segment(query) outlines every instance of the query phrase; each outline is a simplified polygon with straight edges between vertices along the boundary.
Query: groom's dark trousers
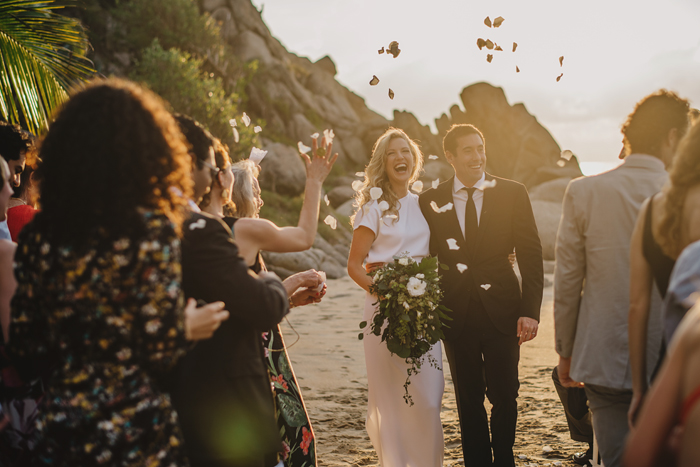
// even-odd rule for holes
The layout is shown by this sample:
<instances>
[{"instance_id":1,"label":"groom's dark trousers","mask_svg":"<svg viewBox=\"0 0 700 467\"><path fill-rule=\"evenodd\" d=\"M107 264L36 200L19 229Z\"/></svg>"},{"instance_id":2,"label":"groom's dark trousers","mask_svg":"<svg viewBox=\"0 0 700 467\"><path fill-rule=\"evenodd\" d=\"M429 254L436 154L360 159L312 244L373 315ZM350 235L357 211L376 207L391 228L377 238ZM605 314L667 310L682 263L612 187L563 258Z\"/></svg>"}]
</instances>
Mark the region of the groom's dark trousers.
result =
<instances>
[{"instance_id":1,"label":"groom's dark trousers","mask_svg":"<svg viewBox=\"0 0 700 467\"><path fill-rule=\"evenodd\" d=\"M485 189L476 238L464 238L455 210L438 213L430 206L432 200L439 208L451 202L454 178L420 195L420 205L431 231L430 249L449 270L440 270L444 295L442 304L452 310L449 328L445 330L444 346L456 392L465 466L514 466L513 449L517 416L519 346L517 334L517 322L520 317L539 318L543 287L542 249L527 191L522 184L486 174L486 181L497 180L495 187ZM522 279L522 290L507 256L515 250ZM492 404L490 429L484 402L486 396ZM460 249L450 249L447 239L455 239ZM456 267L460 263L468 267L462 272Z\"/></svg>"}]
</instances>

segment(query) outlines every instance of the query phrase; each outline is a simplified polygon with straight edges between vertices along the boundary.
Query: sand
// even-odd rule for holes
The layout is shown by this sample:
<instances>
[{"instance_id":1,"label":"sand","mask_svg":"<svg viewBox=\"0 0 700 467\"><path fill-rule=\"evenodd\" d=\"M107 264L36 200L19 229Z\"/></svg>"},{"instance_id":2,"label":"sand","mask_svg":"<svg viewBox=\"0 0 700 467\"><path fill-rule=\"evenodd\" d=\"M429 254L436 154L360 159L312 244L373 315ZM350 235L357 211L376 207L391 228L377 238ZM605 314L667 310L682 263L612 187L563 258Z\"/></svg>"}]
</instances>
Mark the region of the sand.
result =
<instances>
[{"instance_id":1,"label":"sand","mask_svg":"<svg viewBox=\"0 0 700 467\"><path fill-rule=\"evenodd\" d=\"M318 461L319 466L378 466L378 460L365 430L367 383L362 342L357 339L364 303L364 292L348 277L328 281L328 292L322 303L294 309L283 325L283 331L293 365L316 436ZM519 413L515 445L516 465L576 465L570 460L571 454L587 449L587 445L571 441L564 414L551 379L552 368L557 364L558 357L554 350L552 286L545 288L538 338L521 346ZM455 397L448 365L445 359L443 366L446 384L441 415L445 439L445 466L463 466L463 462ZM543 450L548 445L552 450L546 454ZM547 283L551 283L552 275L547 275ZM290 325L299 333L299 340Z\"/></svg>"}]
</instances>

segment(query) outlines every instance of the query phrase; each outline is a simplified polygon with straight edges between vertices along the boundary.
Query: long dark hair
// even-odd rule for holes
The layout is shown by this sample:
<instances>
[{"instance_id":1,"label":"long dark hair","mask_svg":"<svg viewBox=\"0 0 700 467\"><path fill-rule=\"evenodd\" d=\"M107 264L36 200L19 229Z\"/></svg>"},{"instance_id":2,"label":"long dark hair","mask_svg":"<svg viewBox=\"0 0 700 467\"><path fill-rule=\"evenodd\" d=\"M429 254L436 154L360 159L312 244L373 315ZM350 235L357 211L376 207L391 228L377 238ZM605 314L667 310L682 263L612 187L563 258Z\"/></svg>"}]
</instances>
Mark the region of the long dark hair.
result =
<instances>
[{"instance_id":1,"label":"long dark hair","mask_svg":"<svg viewBox=\"0 0 700 467\"><path fill-rule=\"evenodd\" d=\"M42 210L35 218L35 227L55 244L78 247L95 234L109 240L142 234L144 226L139 209L160 210L178 226L182 224L186 202L183 198L191 195L190 160L184 140L173 118L157 95L133 83L118 79L94 80L78 91L62 106L41 145L39 156L43 162L35 172L39 183Z\"/></svg>"}]
</instances>

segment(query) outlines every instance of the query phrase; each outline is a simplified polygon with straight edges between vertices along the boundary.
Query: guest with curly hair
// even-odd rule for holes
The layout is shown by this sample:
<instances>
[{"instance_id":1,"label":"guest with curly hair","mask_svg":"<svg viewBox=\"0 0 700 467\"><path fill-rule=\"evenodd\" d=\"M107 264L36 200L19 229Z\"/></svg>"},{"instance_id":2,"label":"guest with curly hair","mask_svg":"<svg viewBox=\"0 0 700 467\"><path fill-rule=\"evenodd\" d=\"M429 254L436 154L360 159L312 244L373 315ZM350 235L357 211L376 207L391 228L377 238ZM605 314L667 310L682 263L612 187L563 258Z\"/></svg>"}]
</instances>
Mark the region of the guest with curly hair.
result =
<instances>
[{"instance_id":1,"label":"guest with curly hair","mask_svg":"<svg viewBox=\"0 0 700 467\"><path fill-rule=\"evenodd\" d=\"M212 183L209 195L200 204L204 211L223 219L230 228L243 256L251 270L257 273L267 270L259 251L283 252L302 251L312 247L317 230L322 183L329 174L338 154L330 158L332 145L321 142L328 157L313 156L313 160L304 154L307 176L305 196L297 227L279 227L270 221L258 218L263 203L257 178L260 168L251 160L243 160L231 165L228 154L220 144L216 152L216 161L219 173ZM304 404L300 388L288 357L280 326L274 326L262 334L264 346L269 357L265 359L276 399L276 419L284 448L283 455L284 465L288 467L316 465L316 450L313 431ZM320 302L326 290L323 278L317 271L312 269L288 276L283 282L292 307ZM302 407L294 412L291 407ZM225 211L232 209L232 216ZM318 145L314 139L314 149Z\"/></svg>"},{"instance_id":2,"label":"guest with curly hair","mask_svg":"<svg viewBox=\"0 0 700 467\"><path fill-rule=\"evenodd\" d=\"M187 351L187 340L210 336L222 318L220 302L197 309L194 300L185 305L181 290L180 240L185 201L169 188L174 187L186 194L191 193L190 158L177 126L158 97L130 82L111 79L94 81L74 93L58 112L39 151L43 164L37 169L42 209L20 234L14 269L18 284L11 306L8 353L24 382L41 376L46 392L36 425L39 440L31 459L33 465L188 465L182 449L183 438L168 394L155 381Z\"/></svg>"},{"instance_id":3,"label":"guest with curly hair","mask_svg":"<svg viewBox=\"0 0 700 467\"><path fill-rule=\"evenodd\" d=\"M20 187L20 177L25 168L27 160L27 155L31 153L33 148L32 136L17 125L13 125L0 120L0 156L7 162L11 176L11 186L16 187ZM0 221L0 239L10 239L10 233L7 225L7 221Z\"/></svg>"},{"instance_id":4,"label":"guest with curly hair","mask_svg":"<svg viewBox=\"0 0 700 467\"><path fill-rule=\"evenodd\" d=\"M647 373L647 348L655 341L658 346L660 302L658 296L665 297L674 263L680 252L664 247L669 230L668 222L671 218L681 222L684 214L677 210L670 212L668 185L665 189L646 200L640 209L632 235L630 249L630 299L628 317L630 362L633 382L633 395L628 414L628 421L631 427L650 380ZM674 194L678 193L679 188L673 188L678 182L678 165L687 170L688 160L680 161L676 152L688 128L690 107L688 101L669 91L661 90L642 101L623 127L626 147L635 153L649 154L661 160L667 168L676 173L675 182L672 175L670 188ZM663 345L657 361L651 362L653 376L664 355ZM649 331L649 324L651 315L655 323Z\"/></svg>"}]
</instances>

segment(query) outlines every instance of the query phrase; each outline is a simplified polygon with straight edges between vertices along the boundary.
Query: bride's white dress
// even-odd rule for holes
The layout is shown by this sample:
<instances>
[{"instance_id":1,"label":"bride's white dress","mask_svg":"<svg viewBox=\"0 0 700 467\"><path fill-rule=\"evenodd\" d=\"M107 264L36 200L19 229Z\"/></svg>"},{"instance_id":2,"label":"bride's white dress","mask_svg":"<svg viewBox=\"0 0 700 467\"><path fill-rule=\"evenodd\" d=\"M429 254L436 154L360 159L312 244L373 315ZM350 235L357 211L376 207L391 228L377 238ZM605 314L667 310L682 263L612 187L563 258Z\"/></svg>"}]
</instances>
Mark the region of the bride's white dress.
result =
<instances>
[{"instance_id":1,"label":"bride's white dress","mask_svg":"<svg viewBox=\"0 0 700 467\"><path fill-rule=\"evenodd\" d=\"M419 373L411 377L409 389L414 405L410 407L404 400L404 386L409 366L404 359L390 353L380 337L366 331L363 339L368 380L368 405L366 427L372 443L376 450L382 467L438 467L443 465L444 441L440 414L444 383L443 372L431 366L426 359ZM396 222L382 218L382 213L376 201L372 201L359 211L354 222L354 229L363 226L372 230L376 236L366 260L369 263L393 261L394 256L406 252L417 261L429 254L430 231L419 207L417 195L410 193L400 200L399 216ZM370 322L375 310L376 297L367 293L364 310L364 320ZM441 342L437 342L430 350L431 357L442 365Z\"/></svg>"}]
</instances>

